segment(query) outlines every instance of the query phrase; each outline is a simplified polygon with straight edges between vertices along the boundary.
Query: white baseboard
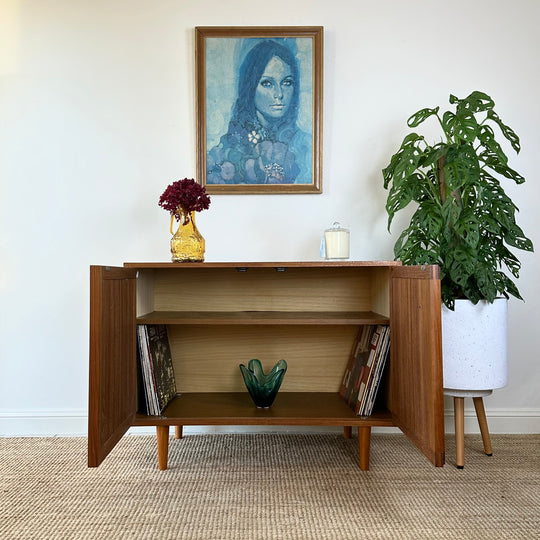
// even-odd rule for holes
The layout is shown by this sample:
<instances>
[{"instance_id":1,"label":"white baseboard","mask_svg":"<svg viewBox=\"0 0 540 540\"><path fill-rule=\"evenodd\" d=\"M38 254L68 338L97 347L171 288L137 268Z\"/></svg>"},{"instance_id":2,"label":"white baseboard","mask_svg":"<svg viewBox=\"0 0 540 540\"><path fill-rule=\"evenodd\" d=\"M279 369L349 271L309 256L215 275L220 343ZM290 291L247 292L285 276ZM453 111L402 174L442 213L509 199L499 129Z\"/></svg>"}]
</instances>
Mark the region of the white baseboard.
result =
<instances>
[{"instance_id":1,"label":"white baseboard","mask_svg":"<svg viewBox=\"0 0 540 540\"><path fill-rule=\"evenodd\" d=\"M27 411L0 411L0 436L5 437L29 437L34 436L38 437L55 436L87 436L87 410L82 409L80 410L49 410Z\"/></svg>"},{"instance_id":2,"label":"white baseboard","mask_svg":"<svg viewBox=\"0 0 540 540\"><path fill-rule=\"evenodd\" d=\"M495 409L485 410L490 434L536 434L540 433L540 409L522 409ZM480 433L476 413L474 408L466 409L465 410L465 433ZM445 433L455 433L453 409L445 410Z\"/></svg>"},{"instance_id":3,"label":"white baseboard","mask_svg":"<svg viewBox=\"0 0 540 540\"><path fill-rule=\"evenodd\" d=\"M20 437L87 436L87 410L4 411L0 411L0 437ZM486 411L490 433L495 434L540 434L540 409L521 409L492 409ZM183 429L186 434L275 432L288 433L305 433L340 432L341 428L330 427L276 426L187 426ZM480 433L474 409L465 409L465 433ZM453 410L449 409L445 411L445 432L454 433ZM129 430L130 434L156 433L154 427L134 427ZM374 432L388 433L399 432L398 428L373 428Z\"/></svg>"}]
</instances>

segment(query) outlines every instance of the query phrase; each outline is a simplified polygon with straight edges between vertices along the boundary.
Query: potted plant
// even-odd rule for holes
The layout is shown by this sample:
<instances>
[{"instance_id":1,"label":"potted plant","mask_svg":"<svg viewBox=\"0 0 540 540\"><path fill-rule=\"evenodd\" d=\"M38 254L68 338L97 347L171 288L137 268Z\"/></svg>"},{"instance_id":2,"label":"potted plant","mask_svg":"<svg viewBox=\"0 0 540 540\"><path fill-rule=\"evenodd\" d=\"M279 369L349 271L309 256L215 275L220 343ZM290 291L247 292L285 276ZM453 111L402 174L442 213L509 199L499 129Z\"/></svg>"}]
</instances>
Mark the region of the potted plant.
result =
<instances>
[{"instance_id":1,"label":"potted plant","mask_svg":"<svg viewBox=\"0 0 540 540\"><path fill-rule=\"evenodd\" d=\"M506 324L506 302L510 295L522 299L513 278L518 278L521 264L509 247L533 252L533 245L516 222L515 216L518 209L502 188L502 181L511 180L521 185L525 179L509 166L507 155L495 135L498 130L518 154L521 142L515 132L503 122L494 109L494 101L487 94L475 91L462 100L451 94L449 100L455 109L441 113L439 107L422 109L411 116L406 123L414 129L429 118L436 120L442 130L442 140L432 143L416 132L407 135L383 172L384 187L389 190L386 206L389 230L395 214L412 203L417 205L408 226L400 235L394 247L394 256L405 264L439 264L441 273L444 388L476 390L489 390L506 385L506 331L497 326L488 337L480 333L488 327L487 322L496 319ZM497 373L494 364L496 354L504 360L501 373ZM462 360L467 356L465 364L451 365L451 357ZM479 363L472 362L473 351ZM479 326L472 327L474 320L480 322ZM459 335L448 334L453 328ZM464 320L465 315L473 318Z\"/></svg>"}]
</instances>

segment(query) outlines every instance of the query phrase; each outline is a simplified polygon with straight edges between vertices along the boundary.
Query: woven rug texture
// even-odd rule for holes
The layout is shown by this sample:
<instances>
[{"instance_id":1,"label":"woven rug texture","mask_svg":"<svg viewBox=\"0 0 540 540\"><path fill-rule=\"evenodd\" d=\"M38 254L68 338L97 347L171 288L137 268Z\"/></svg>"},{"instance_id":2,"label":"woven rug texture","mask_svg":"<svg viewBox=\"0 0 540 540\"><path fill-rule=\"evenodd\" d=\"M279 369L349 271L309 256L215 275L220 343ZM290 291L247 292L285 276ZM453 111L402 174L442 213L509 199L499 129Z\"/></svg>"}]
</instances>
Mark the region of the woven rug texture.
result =
<instances>
[{"instance_id":1,"label":"woven rug texture","mask_svg":"<svg viewBox=\"0 0 540 540\"><path fill-rule=\"evenodd\" d=\"M188 435L180 440L170 439L168 470L157 470L156 438L148 435L125 436L98 469L86 468L86 438L0 438L0 537L4 539L156 539L245 540L473 539L540 539L540 435L492 435L493 457L484 456L480 436L466 435L465 469L455 468L455 445L451 435L446 440L447 465L435 469L403 435L372 434L370 471L361 472L358 466L358 441L335 434L222 434L214 435Z\"/></svg>"}]
</instances>

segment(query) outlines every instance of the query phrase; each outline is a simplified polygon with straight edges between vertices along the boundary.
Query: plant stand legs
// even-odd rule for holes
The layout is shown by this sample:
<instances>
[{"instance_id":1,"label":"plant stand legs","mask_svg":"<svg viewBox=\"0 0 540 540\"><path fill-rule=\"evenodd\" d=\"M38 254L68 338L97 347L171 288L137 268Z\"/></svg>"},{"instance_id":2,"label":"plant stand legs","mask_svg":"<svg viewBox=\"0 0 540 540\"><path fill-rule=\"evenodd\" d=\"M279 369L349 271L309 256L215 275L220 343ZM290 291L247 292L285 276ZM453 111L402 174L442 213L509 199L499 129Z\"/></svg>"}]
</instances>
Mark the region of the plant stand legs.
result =
<instances>
[{"instance_id":1,"label":"plant stand legs","mask_svg":"<svg viewBox=\"0 0 540 540\"><path fill-rule=\"evenodd\" d=\"M483 442L484 450L487 456L492 456L492 449L486 416L482 397L473 397L473 402L474 404Z\"/></svg>"},{"instance_id":2,"label":"plant stand legs","mask_svg":"<svg viewBox=\"0 0 540 540\"><path fill-rule=\"evenodd\" d=\"M157 436L157 443L158 465L159 470L167 470L168 453L169 431L169 426L164 426L160 425L156 426Z\"/></svg>"},{"instance_id":3,"label":"plant stand legs","mask_svg":"<svg viewBox=\"0 0 540 540\"><path fill-rule=\"evenodd\" d=\"M183 436L183 426L179 425L176 425L175 428L175 439L181 439Z\"/></svg>"},{"instance_id":4,"label":"plant stand legs","mask_svg":"<svg viewBox=\"0 0 540 540\"><path fill-rule=\"evenodd\" d=\"M454 397L454 415L456 447L456 465L458 469L463 469L464 465L464 397Z\"/></svg>"},{"instance_id":5,"label":"plant stand legs","mask_svg":"<svg viewBox=\"0 0 540 540\"><path fill-rule=\"evenodd\" d=\"M454 396L454 416L456 444L456 467L463 470L464 464L464 397ZM482 396L473 396L473 400L482 438L485 454L490 457L493 454L483 400Z\"/></svg>"},{"instance_id":6,"label":"plant stand legs","mask_svg":"<svg viewBox=\"0 0 540 540\"><path fill-rule=\"evenodd\" d=\"M347 439L351 439L352 437L352 426L344 426L344 438Z\"/></svg>"}]
</instances>

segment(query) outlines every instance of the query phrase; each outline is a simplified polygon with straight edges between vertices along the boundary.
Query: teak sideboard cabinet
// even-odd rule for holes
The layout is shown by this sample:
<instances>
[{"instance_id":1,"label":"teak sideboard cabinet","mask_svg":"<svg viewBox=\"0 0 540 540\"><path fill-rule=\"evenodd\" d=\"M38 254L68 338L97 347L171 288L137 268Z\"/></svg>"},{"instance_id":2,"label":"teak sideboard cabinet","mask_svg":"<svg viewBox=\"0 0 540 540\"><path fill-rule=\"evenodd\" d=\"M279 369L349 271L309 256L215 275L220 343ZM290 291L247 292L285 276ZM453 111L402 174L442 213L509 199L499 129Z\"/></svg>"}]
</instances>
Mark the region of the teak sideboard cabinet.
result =
<instances>
[{"instance_id":1,"label":"teak sideboard cabinet","mask_svg":"<svg viewBox=\"0 0 540 540\"><path fill-rule=\"evenodd\" d=\"M125 263L123 267L90 266L90 344L88 466L97 467L131 426L157 426L158 468L166 469L170 426L176 426L178 438L183 425L266 425L343 426L345 436L351 437L351 427L358 427L360 468L368 470L371 427L376 426L398 426L436 467L444 465L444 425L442 375L441 310L439 268L435 266L403 267L400 262L363 261L325 262L236 263ZM385 398L370 417L356 416L339 395L339 388L358 328L366 324L390 324L391 350L386 380L379 393ZM137 324L167 324L178 394L159 417L137 413ZM288 371L274 404L268 409L257 409L247 394L238 365L258 357L267 371L282 357L288 362Z\"/></svg>"}]
</instances>

